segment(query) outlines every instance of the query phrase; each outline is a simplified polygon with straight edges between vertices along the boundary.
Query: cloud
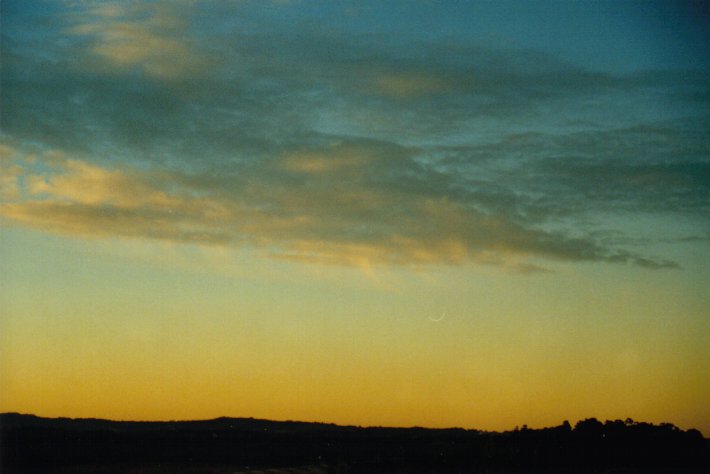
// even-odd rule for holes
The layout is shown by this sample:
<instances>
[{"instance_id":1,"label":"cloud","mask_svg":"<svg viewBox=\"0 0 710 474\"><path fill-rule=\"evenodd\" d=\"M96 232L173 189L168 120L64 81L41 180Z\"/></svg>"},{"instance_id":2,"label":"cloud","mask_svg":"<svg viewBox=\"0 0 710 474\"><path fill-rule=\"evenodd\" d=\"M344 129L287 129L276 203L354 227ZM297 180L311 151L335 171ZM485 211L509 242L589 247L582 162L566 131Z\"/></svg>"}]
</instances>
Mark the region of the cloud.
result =
<instances>
[{"instance_id":1,"label":"cloud","mask_svg":"<svg viewBox=\"0 0 710 474\"><path fill-rule=\"evenodd\" d=\"M671 267L672 263L605 246L589 238L573 238L558 232L550 232L516 222L513 215L487 213L445 191L448 183L437 194L430 189L393 185L408 174L427 172L414 160L419 150L363 139L337 142L308 151L284 155L250 172L229 171L220 177L164 170L109 169L55 152L41 154L36 163L18 162L24 172L22 197L0 205L0 216L22 224L52 232L93 237L122 236L195 243L205 245L253 246L274 258L359 266L390 265L462 264L468 262L509 266L525 272L542 270L532 259L623 262L654 268Z\"/></svg>"},{"instance_id":2,"label":"cloud","mask_svg":"<svg viewBox=\"0 0 710 474\"><path fill-rule=\"evenodd\" d=\"M15 184L21 191L0 204L0 215L28 226L62 234L101 237L124 236L167 239L182 242L218 243L229 241L228 237L209 226L209 221L219 219L225 215L217 203L166 191L161 185L160 176L129 169L121 170L103 168L84 161L66 157L63 153L52 151L18 160L14 166L22 169L22 173L17 175Z\"/></svg>"},{"instance_id":3,"label":"cloud","mask_svg":"<svg viewBox=\"0 0 710 474\"><path fill-rule=\"evenodd\" d=\"M540 204L550 212L570 213L595 212L619 213L626 212L663 213L699 217L710 211L710 163L707 158L710 145L702 129L707 125L707 118L699 118L668 121L649 125L579 132L560 135L535 134L515 137L498 145L502 156L525 156L526 174L512 172L508 175L518 189L541 197Z\"/></svg>"},{"instance_id":4,"label":"cloud","mask_svg":"<svg viewBox=\"0 0 710 474\"><path fill-rule=\"evenodd\" d=\"M20 188L19 181L21 178L23 170L21 166L13 162L13 158L15 154L15 150L11 147L0 143L0 200L15 200L20 198Z\"/></svg>"},{"instance_id":5,"label":"cloud","mask_svg":"<svg viewBox=\"0 0 710 474\"><path fill-rule=\"evenodd\" d=\"M79 9L68 16L70 24L66 29L67 34L90 40L82 54L90 54L101 59L103 65L117 72L132 72L138 70L153 78L162 79L173 79L199 75L208 64L206 58L189 40L189 32L185 14L179 10L192 8L189 4L171 4L167 2L140 3L136 2L124 2L120 3L81 3Z\"/></svg>"},{"instance_id":6,"label":"cloud","mask_svg":"<svg viewBox=\"0 0 710 474\"><path fill-rule=\"evenodd\" d=\"M384 73L375 77L374 84L375 91L385 96L404 99L411 98L448 91L452 89L452 84L448 83L446 79L442 77L428 76L423 74L389 73Z\"/></svg>"},{"instance_id":7,"label":"cloud","mask_svg":"<svg viewBox=\"0 0 710 474\"><path fill-rule=\"evenodd\" d=\"M472 145L497 139L503 133L566 127L574 123L597 127L621 127L703 108L697 101L703 81L683 75L619 77L589 72L534 51L498 50L472 45L418 44L405 51L385 39L379 42L358 36L340 37L317 31L306 34L245 21L237 8L221 5L218 16L211 16L196 3L177 6L163 2L103 4L81 3L59 31L47 30L47 38L35 49L28 48L21 37L3 43L3 58L15 57L3 67L3 128L16 137L45 143L48 147L91 154L122 153L121 158L138 160L177 159L210 156L213 162L238 155L260 156L307 143L318 135L354 135L404 144ZM210 65L202 63L208 53Z\"/></svg>"},{"instance_id":8,"label":"cloud","mask_svg":"<svg viewBox=\"0 0 710 474\"><path fill-rule=\"evenodd\" d=\"M369 164L376 160L373 151L359 147L336 142L331 144L324 150L289 153L283 160L283 166L287 170L311 174L329 174L336 173L341 175L345 173L362 173ZM401 151L397 150L397 155L402 155Z\"/></svg>"},{"instance_id":9,"label":"cloud","mask_svg":"<svg viewBox=\"0 0 710 474\"><path fill-rule=\"evenodd\" d=\"M241 4L187 2L178 4L161 2L82 2L30 38L22 35L11 22L4 32L3 57L0 122L6 142L23 151L3 163L2 214L16 223L73 235L154 238L217 245L254 245L271 257L358 265L385 264L399 265L476 262L539 271L546 260L611 262L662 268L673 264L640 251L650 241L648 234L616 236L612 216L664 213L698 219L708 211L707 74L671 72L620 76L589 72L543 53L440 42L402 46L392 39L314 29L280 28L254 13L241 15Z\"/></svg>"}]
</instances>

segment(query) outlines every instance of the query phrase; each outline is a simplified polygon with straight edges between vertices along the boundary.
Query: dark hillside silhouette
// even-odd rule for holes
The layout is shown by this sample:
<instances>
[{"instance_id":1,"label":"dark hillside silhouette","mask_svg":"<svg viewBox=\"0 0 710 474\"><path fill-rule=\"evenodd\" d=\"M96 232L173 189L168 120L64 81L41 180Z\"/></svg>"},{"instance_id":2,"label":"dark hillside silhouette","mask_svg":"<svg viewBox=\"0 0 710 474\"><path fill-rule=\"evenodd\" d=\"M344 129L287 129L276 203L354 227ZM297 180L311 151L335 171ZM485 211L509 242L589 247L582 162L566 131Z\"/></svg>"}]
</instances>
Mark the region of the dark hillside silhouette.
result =
<instances>
[{"instance_id":1,"label":"dark hillside silhouette","mask_svg":"<svg viewBox=\"0 0 710 474\"><path fill-rule=\"evenodd\" d=\"M579 421L573 428L566 420L561 426L539 429L524 428L501 433L459 429L396 428L340 426L320 423L280 422L247 418L220 418L206 421L122 422L94 419L42 418L30 415L2 414L0 418L2 473L45 472L243 472L258 469L280 472L279 468L302 468L304 472L629 472L708 472L708 443L698 430L683 431L669 423L657 425L630 420L600 421L592 418Z\"/></svg>"}]
</instances>

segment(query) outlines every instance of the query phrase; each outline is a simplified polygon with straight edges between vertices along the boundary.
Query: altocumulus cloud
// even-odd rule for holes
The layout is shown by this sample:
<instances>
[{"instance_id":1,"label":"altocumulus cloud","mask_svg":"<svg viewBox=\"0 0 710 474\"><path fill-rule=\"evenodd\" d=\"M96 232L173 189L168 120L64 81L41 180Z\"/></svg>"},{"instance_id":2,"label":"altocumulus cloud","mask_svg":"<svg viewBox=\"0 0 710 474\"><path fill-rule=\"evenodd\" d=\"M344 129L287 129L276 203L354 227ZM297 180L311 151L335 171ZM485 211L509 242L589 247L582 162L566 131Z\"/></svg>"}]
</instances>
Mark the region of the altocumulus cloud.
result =
<instances>
[{"instance_id":1,"label":"altocumulus cloud","mask_svg":"<svg viewBox=\"0 0 710 474\"><path fill-rule=\"evenodd\" d=\"M270 257L349 265L410 265L479 262L535 271L547 260L629 263L651 268L672 267L675 263L644 254L643 249L610 243L604 216L664 212L700 218L708 209L707 75L673 73L624 76L590 72L541 53L432 42L405 50L386 39L319 31L286 30L276 33L267 19L239 16L243 3L158 2L78 2L54 23L37 14L38 34L27 35L12 20L3 32L2 104L3 151L0 213L7 222L75 236L149 238L209 245L252 246ZM592 215L598 223L586 233L579 229Z\"/></svg>"}]
</instances>

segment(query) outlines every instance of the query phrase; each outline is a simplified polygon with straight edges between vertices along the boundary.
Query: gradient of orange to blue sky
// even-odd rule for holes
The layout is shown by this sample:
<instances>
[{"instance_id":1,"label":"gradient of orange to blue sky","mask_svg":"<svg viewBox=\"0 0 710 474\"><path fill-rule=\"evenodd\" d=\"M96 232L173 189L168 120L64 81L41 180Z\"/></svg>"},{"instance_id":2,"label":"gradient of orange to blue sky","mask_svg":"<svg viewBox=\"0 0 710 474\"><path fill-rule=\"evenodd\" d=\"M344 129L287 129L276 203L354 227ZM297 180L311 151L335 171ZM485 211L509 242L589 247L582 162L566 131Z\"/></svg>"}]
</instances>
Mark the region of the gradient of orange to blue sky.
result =
<instances>
[{"instance_id":1,"label":"gradient of orange to blue sky","mask_svg":"<svg viewBox=\"0 0 710 474\"><path fill-rule=\"evenodd\" d=\"M157 420L243 416L366 425L459 426L492 430L512 429L515 425L546 426L588 417L666 422L710 432L710 30L703 2L191 1L2 1L0 193L0 410L51 416Z\"/></svg>"}]
</instances>

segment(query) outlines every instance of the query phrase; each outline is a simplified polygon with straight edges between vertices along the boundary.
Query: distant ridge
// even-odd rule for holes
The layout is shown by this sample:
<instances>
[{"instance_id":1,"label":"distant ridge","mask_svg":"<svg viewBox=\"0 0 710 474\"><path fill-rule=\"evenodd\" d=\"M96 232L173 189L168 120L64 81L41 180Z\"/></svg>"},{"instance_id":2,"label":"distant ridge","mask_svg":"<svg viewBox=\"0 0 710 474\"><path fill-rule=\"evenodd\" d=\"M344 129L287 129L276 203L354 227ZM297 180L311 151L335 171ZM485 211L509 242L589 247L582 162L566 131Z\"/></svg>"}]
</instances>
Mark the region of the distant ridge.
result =
<instances>
[{"instance_id":1,"label":"distant ridge","mask_svg":"<svg viewBox=\"0 0 710 474\"><path fill-rule=\"evenodd\" d=\"M25 426L64 426L76 429L89 429L97 427L122 427L128 429L137 429L149 427L160 429L168 427L190 427L204 429L217 429L238 428L243 429L271 427L284 429L313 428L321 428L329 430L373 429L396 430L423 430L438 431L457 430L475 432L481 432L481 430L455 427L443 428L429 428L417 426L402 427L386 426L339 425L334 423L290 420L273 420L248 417L229 417L225 416L209 419L183 420L160 420L156 421L142 420L116 420L96 418L42 417L32 414L24 414L13 412L0 413L0 423L6 426L20 425Z\"/></svg>"},{"instance_id":2,"label":"distant ridge","mask_svg":"<svg viewBox=\"0 0 710 474\"><path fill-rule=\"evenodd\" d=\"M44 418L29 414L0 413L0 472L132 472L136 470L143 472L236 472L256 468L282 469L303 466L316 466L327 471L348 472L469 472L484 471L527 472L531 470L561 472L608 472L612 469L628 472L709 472L708 443L698 430L682 430L669 423L657 425L627 419L602 422L592 418L580 421L573 427L566 421L561 426L539 429L518 429L501 433L457 428L442 429L341 426L327 423L220 417L208 420L160 421L117 421L89 418Z\"/></svg>"}]
</instances>

